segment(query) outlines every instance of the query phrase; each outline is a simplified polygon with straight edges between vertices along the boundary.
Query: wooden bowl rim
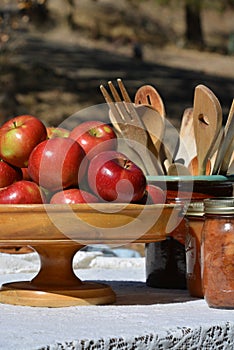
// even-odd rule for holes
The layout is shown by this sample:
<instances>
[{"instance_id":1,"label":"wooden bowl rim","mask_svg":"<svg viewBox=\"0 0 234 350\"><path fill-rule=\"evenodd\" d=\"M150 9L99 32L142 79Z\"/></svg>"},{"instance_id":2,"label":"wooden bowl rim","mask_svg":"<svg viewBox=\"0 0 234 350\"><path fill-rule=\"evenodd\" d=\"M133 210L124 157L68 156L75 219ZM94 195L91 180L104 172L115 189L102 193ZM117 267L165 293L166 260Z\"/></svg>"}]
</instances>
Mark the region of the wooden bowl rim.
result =
<instances>
[{"instance_id":1,"label":"wooden bowl rim","mask_svg":"<svg viewBox=\"0 0 234 350\"><path fill-rule=\"evenodd\" d=\"M112 203L83 203L81 204L0 204L0 214L8 212L8 213L17 211L18 212L47 212L45 211L54 212L66 212L72 210L76 212L86 212L95 213L98 211L105 213L115 214L118 210L121 211L136 211L149 210L149 211L157 209L181 209L182 205L180 204L149 204L145 205L141 204ZM104 212L106 208L107 212Z\"/></svg>"}]
</instances>

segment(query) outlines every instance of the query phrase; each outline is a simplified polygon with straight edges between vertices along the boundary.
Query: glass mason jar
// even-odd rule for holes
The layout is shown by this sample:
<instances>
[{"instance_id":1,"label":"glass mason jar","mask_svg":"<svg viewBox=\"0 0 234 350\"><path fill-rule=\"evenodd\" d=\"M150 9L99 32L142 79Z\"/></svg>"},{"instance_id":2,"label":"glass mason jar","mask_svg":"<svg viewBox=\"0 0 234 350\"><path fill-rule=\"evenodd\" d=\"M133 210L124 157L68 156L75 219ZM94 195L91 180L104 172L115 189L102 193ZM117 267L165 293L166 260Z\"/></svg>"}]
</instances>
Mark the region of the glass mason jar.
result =
<instances>
[{"instance_id":1,"label":"glass mason jar","mask_svg":"<svg viewBox=\"0 0 234 350\"><path fill-rule=\"evenodd\" d=\"M185 242L186 262L186 273L187 287L190 295L193 297L203 298L202 282L201 275L201 242L202 232L204 221L204 205L203 201L196 201L189 204L186 214L188 221L188 225L189 227Z\"/></svg>"},{"instance_id":2,"label":"glass mason jar","mask_svg":"<svg viewBox=\"0 0 234 350\"><path fill-rule=\"evenodd\" d=\"M169 235L165 241L149 243L145 245L146 273L146 285L155 288L187 289L186 268L186 264L185 241L188 229L187 218L184 219L174 231ZM225 196L233 196L233 183L223 176L213 175L211 176L151 176L147 177L147 182L160 187L166 192L167 198L167 203L183 204L186 206L193 201L202 201L206 198Z\"/></svg>"},{"instance_id":3,"label":"glass mason jar","mask_svg":"<svg viewBox=\"0 0 234 350\"><path fill-rule=\"evenodd\" d=\"M226 198L208 199L204 201L205 220L202 233L201 256L202 272L202 276L204 297L209 307L217 308L234 309L234 197Z\"/></svg>"}]
</instances>

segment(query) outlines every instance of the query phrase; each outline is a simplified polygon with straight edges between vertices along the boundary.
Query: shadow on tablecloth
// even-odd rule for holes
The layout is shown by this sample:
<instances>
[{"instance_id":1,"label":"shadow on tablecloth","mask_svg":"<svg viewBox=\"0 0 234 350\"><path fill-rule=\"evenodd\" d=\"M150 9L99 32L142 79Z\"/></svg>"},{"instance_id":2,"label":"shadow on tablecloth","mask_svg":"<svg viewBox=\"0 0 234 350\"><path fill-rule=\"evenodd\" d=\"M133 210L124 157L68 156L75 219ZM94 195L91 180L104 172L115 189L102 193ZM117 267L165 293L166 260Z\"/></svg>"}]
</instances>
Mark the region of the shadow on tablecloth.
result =
<instances>
[{"instance_id":1,"label":"shadow on tablecloth","mask_svg":"<svg viewBox=\"0 0 234 350\"><path fill-rule=\"evenodd\" d=\"M96 282L108 284L113 289L116 294L116 301L115 305L141 305L162 304L166 304L183 302L197 300L197 299L190 296L187 290L171 289L163 289L148 287L145 282L131 281L101 281L99 280Z\"/></svg>"}]
</instances>

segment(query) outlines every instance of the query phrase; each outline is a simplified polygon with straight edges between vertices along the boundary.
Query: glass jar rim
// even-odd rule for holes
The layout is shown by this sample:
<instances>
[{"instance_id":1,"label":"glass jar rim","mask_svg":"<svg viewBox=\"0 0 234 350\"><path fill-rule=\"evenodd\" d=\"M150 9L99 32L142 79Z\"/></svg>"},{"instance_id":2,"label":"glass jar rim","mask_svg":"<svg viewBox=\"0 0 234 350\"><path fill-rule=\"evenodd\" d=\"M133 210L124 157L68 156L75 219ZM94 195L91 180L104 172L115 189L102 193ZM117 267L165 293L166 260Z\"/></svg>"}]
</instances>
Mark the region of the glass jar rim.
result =
<instances>
[{"instance_id":1,"label":"glass jar rim","mask_svg":"<svg viewBox=\"0 0 234 350\"><path fill-rule=\"evenodd\" d=\"M190 202L189 206L188 204L186 215L191 216L189 215L194 216L203 216L204 214L204 202L203 200L201 201L196 201Z\"/></svg>"},{"instance_id":2,"label":"glass jar rim","mask_svg":"<svg viewBox=\"0 0 234 350\"><path fill-rule=\"evenodd\" d=\"M205 214L233 214L234 216L234 197L219 197L217 198L213 198L205 199L204 202L204 210Z\"/></svg>"}]
</instances>

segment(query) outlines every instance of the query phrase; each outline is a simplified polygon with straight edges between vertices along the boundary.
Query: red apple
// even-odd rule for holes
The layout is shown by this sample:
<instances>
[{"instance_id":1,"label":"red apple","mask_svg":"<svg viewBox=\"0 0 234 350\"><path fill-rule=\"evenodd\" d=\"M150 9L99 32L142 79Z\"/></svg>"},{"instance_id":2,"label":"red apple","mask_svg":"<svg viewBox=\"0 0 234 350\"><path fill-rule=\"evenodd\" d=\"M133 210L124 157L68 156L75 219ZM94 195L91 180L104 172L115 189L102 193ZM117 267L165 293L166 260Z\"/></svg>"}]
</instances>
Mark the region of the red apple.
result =
<instances>
[{"instance_id":1,"label":"red apple","mask_svg":"<svg viewBox=\"0 0 234 350\"><path fill-rule=\"evenodd\" d=\"M87 161L84 150L82 148L77 142L69 138L53 138L42 142L34 148L29 158L28 171L30 176L36 183L50 191L56 191L70 187L76 187L83 177L87 167Z\"/></svg>"},{"instance_id":2,"label":"red apple","mask_svg":"<svg viewBox=\"0 0 234 350\"><path fill-rule=\"evenodd\" d=\"M99 202L98 198L92 194L86 191L75 188L71 188L66 190L55 193L52 197L50 201L51 204L67 204L86 203L95 203Z\"/></svg>"},{"instance_id":3,"label":"red apple","mask_svg":"<svg viewBox=\"0 0 234 350\"><path fill-rule=\"evenodd\" d=\"M31 152L36 145L41 142L47 138L47 133L45 125L38 119L32 116L28 115L23 115L12 118L1 126L0 131L0 157L4 160L13 165L21 168L26 167L28 163L28 159Z\"/></svg>"},{"instance_id":4,"label":"red apple","mask_svg":"<svg viewBox=\"0 0 234 350\"><path fill-rule=\"evenodd\" d=\"M23 175L21 169L12 165L11 165L4 161L0 159L0 188L6 187L13 183L22 179Z\"/></svg>"},{"instance_id":5,"label":"red apple","mask_svg":"<svg viewBox=\"0 0 234 350\"><path fill-rule=\"evenodd\" d=\"M101 152L111 150L117 150L117 136L112 127L109 125L100 121L88 121L80 124L74 128L71 132L69 137L77 141L81 145L84 150L86 154L88 159L90 159L95 155Z\"/></svg>"},{"instance_id":6,"label":"red apple","mask_svg":"<svg viewBox=\"0 0 234 350\"><path fill-rule=\"evenodd\" d=\"M165 204L166 202L166 195L162 188L159 187L151 184L147 184L145 193L141 201L142 204Z\"/></svg>"},{"instance_id":7,"label":"red apple","mask_svg":"<svg viewBox=\"0 0 234 350\"><path fill-rule=\"evenodd\" d=\"M49 127L45 128L47 129L47 138L49 139L57 137L69 137L70 133L70 131L66 129L58 127Z\"/></svg>"},{"instance_id":8,"label":"red apple","mask_svg":"<svg viewBox=\"0 0 234 350\"><path fill-rule=\"evenodd\" d=\"M44 195L39 186L35 183L30 181L22 180L20 181L14 182L14 183L0 190L0 204L42 204L45 200L45 199Z\"/></svg>"},{"instance_id":9,"label":"red apple","mask_svg":"<svg viewBox=\"0 0 234 350\"><path fill-rule=\"evenodd\" d=\"M112 201L128 203L139 201L144 195L146 187L146 179L142 170L126 156L123 153L115 151L106 151L95 156L90 162L88 169L88 181L90 189L99 197L106 201Z\"/></svg>"}]
</instances>

